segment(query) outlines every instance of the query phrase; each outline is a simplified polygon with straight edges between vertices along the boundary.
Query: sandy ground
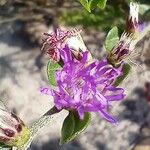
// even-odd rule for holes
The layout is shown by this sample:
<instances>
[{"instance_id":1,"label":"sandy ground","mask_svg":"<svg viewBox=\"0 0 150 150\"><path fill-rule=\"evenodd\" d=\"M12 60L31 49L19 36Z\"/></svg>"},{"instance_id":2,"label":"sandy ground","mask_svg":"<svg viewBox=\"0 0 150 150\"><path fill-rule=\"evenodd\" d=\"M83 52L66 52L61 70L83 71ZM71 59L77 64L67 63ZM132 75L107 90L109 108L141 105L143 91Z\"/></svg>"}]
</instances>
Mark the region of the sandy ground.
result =
<instances>
[{"instance_id":1,"label":"sandy ground","mask_svg":"<svg viewBox=\"0 0 150 150\"><path fill-rule=\"evenodd\" d=\"M59 147L59 141L61 126L62 122L68 112L64 111L54 117L49 125L41 131L41 132L34 141L30 149L31 150L125 150L130 149L138 142L141 137L141 133L143 125L148 121L148 114L149 110L147 100L144 94L143 88L146 81L149 81L150 77L150 73L148 63L147 67L143 62L150 59L144 56L149 48L150 44L149 37L144 42L144 46L147 44L144 48L140 58L140 62L143 69L137 66L133 65L133 71L126 81L122 86L126 87L127 92L127 98L123 101L114 105L112 112L117 115L120 121L118 125L113 125L103 120L97 114L93 114L93 118L91 123L87 130L74 141L68 144ZM43 57L40 59L40 47L31 47L26 40L27 40L14 32L11 24L9 25L0 27L0 98L4 101L8 108L15 112L24 120L26 124L30 124L33 122L43 114L51 107L53 106L53 101L52 97L40 94L39 89L42 86L47 86L48 84L46 73L46 64L48 60L47 57ZM102 34L91 33L91 36L85 34L84 38L89 48L92 49L92 53L97 57L101 57L102 52L96 50L96 49L101 50L102 48L102 43L101 43L104 39L104 35ZM150 137L149 129L150 128L146 128L146 132Z\"/></svg>"}]
</instances>

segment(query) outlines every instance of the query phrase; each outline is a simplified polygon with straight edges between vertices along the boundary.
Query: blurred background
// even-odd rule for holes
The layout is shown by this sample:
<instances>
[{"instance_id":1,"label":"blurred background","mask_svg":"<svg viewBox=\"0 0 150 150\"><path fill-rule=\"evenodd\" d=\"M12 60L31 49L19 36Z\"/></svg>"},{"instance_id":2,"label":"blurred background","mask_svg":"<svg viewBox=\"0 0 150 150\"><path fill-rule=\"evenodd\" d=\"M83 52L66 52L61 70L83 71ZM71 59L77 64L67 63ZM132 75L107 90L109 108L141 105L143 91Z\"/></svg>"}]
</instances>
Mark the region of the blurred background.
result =
<instances>
[{"instance_id":1,"label":"blurred background","mask_svg":"<svg viewBox=\"0 0 150 150\"><path fill-rule=\"evenodd\" d=\"M41 86L48 86L48 81L46 71L46 65L49 58L40 52L42 35L45 32L52 32L58 27L68 29L75 27L83 29L82 36L86 45L90 49L92 54L97 58L104 57L105 53L103 44L107 33L113 26L118 26L120 33L122 33L125 28L125 24L129 10L129 1L125 0L117 0L113 1L109 0L105 9L103 10L97 8L90 13L85 10L77 0L0 0L0 98L4 101L8 108L15 112L24 120L26 124L31 124L53 106L53 99L48 96L40 94L39 90ZM42 130L32 144L30 150L128 150L132 149L137 150L150 150L150 32L138 44L135 50L139 52L138 57L132 59L132 61L137 63L131 63L133 69L130 75L122 85L126 90L127 96L125 100L114 105L112 109L112 113L119 117L119 125L112 125L104 120L97 114L93 114L93 119L90 125L83 134L82 134L74 141L62 146L59 145L59 140L62 123L67 113L64 111L56 115L52 120L51 124ZM147 0L141 0L140 15L140 22L150 22L150 2Z\"/></svg>"}]
</instances>

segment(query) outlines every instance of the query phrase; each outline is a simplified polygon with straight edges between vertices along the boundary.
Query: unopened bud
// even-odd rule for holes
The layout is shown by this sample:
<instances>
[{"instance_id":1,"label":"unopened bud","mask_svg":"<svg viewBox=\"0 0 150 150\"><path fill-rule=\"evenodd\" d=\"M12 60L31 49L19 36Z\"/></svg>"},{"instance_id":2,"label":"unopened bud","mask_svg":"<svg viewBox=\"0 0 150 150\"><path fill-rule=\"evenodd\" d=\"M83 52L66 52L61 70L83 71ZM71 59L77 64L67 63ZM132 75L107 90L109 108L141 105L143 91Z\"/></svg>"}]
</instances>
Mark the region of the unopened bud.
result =
<instances>
[{"instance_id":1,"label":"unopened bud","mask_svg":"<svg viewBox=\"0 0 150 150\"><path fill-rule=\"evenodd\" d=\"M108 58L109 62L115 66L115 65L119 64L127 58L128 58L131 53L134 49L135 45L135 41L133 39L132 33L131 35L127 33L123 33L118 43L108 55Z\"/></svg>"},{"instance_id":2,"label":"unopened bud","mask_svg":"<svg viewBox=\"0 0 150 150\"><path fill-rule=\"evenodd\" d=\"M139 22L138 17L139 9L139 5L136 3L131 2L130 5L130 12L129 16L127 20L127 27L126 32L130 34L132 34L130 33L134 34L135 38L138 34L139 30Z\"/></svg>"},{"instance_id":3,"label":"unopened bud","mask_svg":"<svg viewBox=\"0 0 150 150\"><path fill-rule=\"evenodd\" d=\"M19 147L25 144L29 138L30 137L30 133L28 128L26 127L21 119L14 114L8 111L4 108L1 108L0 106L0 142L6 144L4 145Z\"/></svg>"},{"instance_id":4,"label":"unopened bud","mask_svg":"<svg viewBox=\"0 0 150 150\"><path fill-rule=\"evenodd\" d=\"M45 39L43 39L43 43L42 50L43 50L48 54L51 59L57 62L59 62L61 59L61 50L67 45L70 49L72 53L77 59L81 57L83 52L87 51L87 49L84 43L80 34L81 30L77 29L73 29L71 30L65 31L58 29L57 29L55 33L50 33L52 34L45 33ZM90 55L89 57L91 57Z\"/></svg>"}]
</instances>

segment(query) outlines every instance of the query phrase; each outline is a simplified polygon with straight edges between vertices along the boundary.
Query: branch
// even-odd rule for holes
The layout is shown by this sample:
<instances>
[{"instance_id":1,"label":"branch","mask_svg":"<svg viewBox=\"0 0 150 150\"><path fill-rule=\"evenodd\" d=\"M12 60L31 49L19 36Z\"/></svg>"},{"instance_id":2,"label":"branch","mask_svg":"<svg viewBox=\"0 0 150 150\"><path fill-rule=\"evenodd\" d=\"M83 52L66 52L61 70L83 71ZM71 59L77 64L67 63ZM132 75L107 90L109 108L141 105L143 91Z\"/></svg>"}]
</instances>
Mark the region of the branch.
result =
<instances>
[{"instance_id":1,"label":"branch","mask_svg":"<svg viewBox=\"0 0 150 150\"><path fill-rule=\"evenodd\" d=\"M31 127L30 128L30 134L31 134L30 138L27 143L20 148L16 149L19 150L26 150L30 147L31 143L36 135L38 134L40 130L44 127L51 121L52 115L53 115L61 111L62 110L58 110L55 106L52 108L42 116L39 120L35 121Z\"/></svg>"}]
</instances>

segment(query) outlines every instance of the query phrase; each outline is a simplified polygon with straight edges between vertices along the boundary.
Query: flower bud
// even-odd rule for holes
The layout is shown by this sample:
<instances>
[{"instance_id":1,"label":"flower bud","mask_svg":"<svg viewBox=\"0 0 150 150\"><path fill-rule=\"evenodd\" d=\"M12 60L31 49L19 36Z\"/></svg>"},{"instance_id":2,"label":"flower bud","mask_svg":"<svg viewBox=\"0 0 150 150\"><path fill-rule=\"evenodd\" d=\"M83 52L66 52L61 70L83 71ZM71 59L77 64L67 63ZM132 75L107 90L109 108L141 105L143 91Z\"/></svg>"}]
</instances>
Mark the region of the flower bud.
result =
<instances>
[{"instance_id":1,"label":"flower bud","mask_svg":"<svg viewBox=\"0 0 150 150\"><path fill-rule=\"evenodd\" d=\"M129 58L129 56L132 52L134 50L135 44L135 40L133 38L132 33L131 35L127 33L123 33L118 43L108 55L108 57L107 57L110 63L114 66L118 65L119 64L127 58Z\"/></svg>"},{"instance_id":2,"label":"flower bud","mask_svg":"<svg viewBox=\"0 0 150 150\"><path fill-rule=\"evenodd\" d=\"M30 137L30 133L28 128L24 125L23 121L18 118L15 114L8 111L5 108L1 107L0 108L0 142L6 145L11 146L19 147L25 144L29 138Z\"/></svg>"},{"instance_id":3,"label":"flower bud","mask_svg":"<svg viewBox=\"0 0 150 150\"><path fill-rule=\"evenodd\" d=\"M83 52L87 51L87 49L84 43L80 34L81 30L77 29L76 29L65 31L58 29L57 29L55 33L50 33L52 34L45 33L45 39L43 39L43 43L42 50L43 50L48 54L51 59L57 62L58 62L62 59L61 54L62 54L61 50L67 45L70 49L72 53L77 59L81 59ZM89 57L91 57L90 55Z\"/></svg>"},{"instance_id":4,"label":"flower bud","mask_svg":"<svg viewBox=\"0 0 150 150\"><path fill-rule=\"evenodd\" d=\"M139 24L138 17L139 9L139 5L136 3L131 2L130 5L130 12L129 16L127 20L127 27L126 32L130 34L132 33L133 34L136 36L138 34L139 30Z\"/></svg>"}]
</instances>

